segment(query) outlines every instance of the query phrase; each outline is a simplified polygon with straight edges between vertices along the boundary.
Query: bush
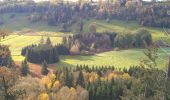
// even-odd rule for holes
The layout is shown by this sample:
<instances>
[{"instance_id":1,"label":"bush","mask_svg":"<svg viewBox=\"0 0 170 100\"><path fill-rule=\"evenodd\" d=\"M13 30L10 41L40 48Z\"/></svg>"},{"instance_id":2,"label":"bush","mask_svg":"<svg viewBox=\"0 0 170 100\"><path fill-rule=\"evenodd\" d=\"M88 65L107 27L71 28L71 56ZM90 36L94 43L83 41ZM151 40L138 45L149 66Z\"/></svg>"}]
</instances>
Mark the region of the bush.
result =
<instances>
[{"instance_id":1,"label":"bush","mask_svg":"<svg viewBox=\"0 0 170 100\"><path fill-rule=\"evenodd\" d=\"M115 37L114 42L115 47L124 48L128 48L132 46L133 40L133 36L130 34L119 34Z\"/></svg>"},{"instance_id":2,"label":"bush","mask_svg":"<svg viewBox=\"0 0 170 100\"><path fill-rule=\"evenodd\" d=\"M135 39L135 47L144 47L146 45L151 45L152 43L152 37L148 30L144 29L140 29L136 31L135 34L136 34Z\"/></svg>"},{"instance_id":3,"label":"bush","mask_svg":"<svg viewBox=\"0 0 170 100\"><path fill-rule=\"evenodd\" d=\"M13 17L14 19L16 15L15 14L11 14L10 16L11 20Z\"/></svg>"},{"instance_id":4,"label":"bush","mask_svg":"<svg viewBox=\"0 0 170 100\"><path fill-rule=\"evenodd\" d=\"M96 25L97 24L93 23L89 25L89 31L92 33L96 33Z\"/></svg>"}]
</instances>

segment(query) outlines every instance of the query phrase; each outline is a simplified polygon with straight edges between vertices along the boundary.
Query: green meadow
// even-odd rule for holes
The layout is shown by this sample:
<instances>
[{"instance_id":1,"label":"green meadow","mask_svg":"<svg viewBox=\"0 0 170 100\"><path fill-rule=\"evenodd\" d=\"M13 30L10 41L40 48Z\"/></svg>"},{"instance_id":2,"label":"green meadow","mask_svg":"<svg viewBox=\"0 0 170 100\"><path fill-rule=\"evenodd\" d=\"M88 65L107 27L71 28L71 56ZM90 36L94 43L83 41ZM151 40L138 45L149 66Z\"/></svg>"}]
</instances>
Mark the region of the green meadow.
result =
<instances>
[{"instance_id":1,"label":"green meadow","mask_svg":"<svg viewBox=\"0 0 170 100\"><path fill-rule=\"evenodd\" d=\"M61 56L60 62L55 65L58 66L74 66L78 64L83 64L81 65L87 64L93 66L101 66L109 65L114 66L117 68L128 67L138 65L140 64L140 59L141 61L145 57L143 53L144 50L142 49L130 49L128 50L114 51L110 51L90 56L73 55L71 56ZM24 60L24 57L20 54L23 47L33 44L38 44L41 38L41 36L33 36L15 35L11 35L6 38L1 40L0 44L5 44L10 46L10 51L11 49L12 56L15 61L20 61ZM158 67L160 68L159 66L163 66L165 67L160 67L164 70L167 62L168 53L170 53L170 48L162 48L164 49L159 49L159 55L160 55L157 61L158 62ZM51 40L54 45L57 44L61 43L62 39L61 37L51 37Z\"/></svg>"},{"instance_id":2,"label":"green meadow","mask_svg":"<svg viewBox=\"0 0 170 100\"><path fill-rule=\"evenodd\" d=\"M62 25L54 26L48 26L47 22L44 22L30 23L28 19L28 14L16 14L16 16L15 17L11 19L10 16L12 14L2 14L0 17L4 20L4 24L0 26L0 28L9 30L13 33L6 38L1 40L0 44L5 44L10 46L10 51L11 49L12 56L15 61L21 61L25 58L21 56L21 49L26 46L33 44L38 44L42 36L40 35L43 35L45 39L47 34L50 38L53 44L58 44L62 42L62 36L66 35L66 33L62 33L58 32L61 28ZM103 65L103 66L107 65L111 65L117 67L117 68L128 67L135 65L139 65L141 59L145 58L144 54L143 53L143 49L127 49L129 50L114 51L110 51L90 56L83 56L79 55L69 56L61 56L60 62L55 65L58 66L73 66L77 64L87 64L92 66ZM169 42L170 38L166 36L163 30L164 29L148 27L144 27L133 21L126 22L126 21L115 20L111 20L109 23L104 20L84 20L84 31L88 33L88 26L93 23L95 23L97 28L97 32L105 32L105 31L121 33L132 33L136 31L137 29L141 28L145 28L149 30L153 37L154 42L155 41L159 40L162 38ZM158 62L158 67L160 68L159 66L164 66L160 69L165 69L166 67L165 68L167 61L168 53L170 53L170 48L162 48L164 49L159 49L159 55L160 55L157 61ZM72 29L73 33L69 33L69 34L73 34L75 30L76 26L77 25L72 25L70 28Z\"/></svg>"},{"instance_id":3,"label":"green meadow","mask_svg":"<svg viewBox=\"0 0 170 100\"><path fill-rule=\"evenodd\" d=\"M24 58L21 56L21 52L22 48L26 47L26 46L34 44L38 44L39 42L42 37L43 36L34 36L18 35L9 35L11 36L6 37L8 38L2 39L0 43L3 44L8 45L11 51L12 55L14 59L14 60L18 61L22 61ZM60 37L50 37L51 40L54 45L60 44L62 42L62 38ZM47 37L44 37L44 41L46 38Z\"/></svg>"},{"instance_id":4,"label":"green meadow","mask_svg":"<svg viewBox=\"0 0 170 100\"><path fill-rule=\"evenodd\" d=\"M154 41L159 40L162 38L166 40L170 41L170 39L166 36L164 31L162 28L144 27L140 25L135 21L130 21L128 22L120 20L112 20L109 22L104 21L106 20L96 20L92 19L94 20L84 20L84 30L85 32L89 32L89 25L93 23L95 23L96 24L97 32L103 32L107 31L109 32L126 33L132 33L133 35L133 32L140 28L145 28L150 31L151 35L152 33L153 39ZM59 26L49 26L47 22L43 21L41 21L34 23L30 23L30 21L28 19L28 13L17 13L15 17L14 18L10 18L11 13L6 13L8 14L4 14L0 15L0 19L1 17L4 21L4 24L0 26L0 28L8 29L9 30L13 32L17 31L30 30L37 32L41 32L52 33L57 32L61 29L62 25L62 24L57 25ZM74 34L76 27L76 24L74 24L70 26L70 27Z\"/></svg>"}]
</instances>

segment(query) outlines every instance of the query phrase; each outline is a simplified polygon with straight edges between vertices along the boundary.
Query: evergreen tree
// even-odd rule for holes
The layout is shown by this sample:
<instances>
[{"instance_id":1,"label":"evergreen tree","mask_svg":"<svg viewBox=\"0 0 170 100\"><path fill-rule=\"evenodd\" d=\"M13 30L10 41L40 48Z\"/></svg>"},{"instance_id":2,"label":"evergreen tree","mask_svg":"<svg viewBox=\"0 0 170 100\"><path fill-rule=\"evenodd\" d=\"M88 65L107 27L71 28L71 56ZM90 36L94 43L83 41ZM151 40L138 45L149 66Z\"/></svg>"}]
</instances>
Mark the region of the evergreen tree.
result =
<instances>
[{"instance_id":1,"label":"evergreen tree","mask_svg":"<svg viewBox=\"0 0 170 100\"><path fill-rule=\"evenodd\" d=\"M31 46L28 48L26 48L26 52L24 56L26 57L29 62L34 63L42 64L43 61L44 63L44 60L49 64L58 62L59 60L58 50L54 47L52 45L48 45L44 44L45 45L37 45Z\"/></svg>"},{"instance_id":2,"label":"evergreen tree","mask_svg":"<svg viewBox=\"0 0 170 100\"><path fill-rule=\"evenodd\" d=\"M44 40L43 35L40 40L40 44L44 44Z\"/></svg>"},{"instance_id":3,"label":"evergreen tree","mask_svg":"<svg viewBox=\"0 0 170 100\"><path fill-rule=\"evenodd\" d=\"M66 86L71 87L73 86L73 76L71 72L70 72L68 68L65 68L64 72L63 81L62 79L62 84Z\"/></svg>"},{"instance_id":4,"label":"evergreen tree","mask_svg":"<svg viewBox=\"0 0 170 100\"><path fill-rule=\"evenodd\" d=\"M8 56L7 67L9 68L13 67L13 61L11 55L9 58Z\"/></svg>"},{"instance_id":5,"label":"evergreen tree","mask_svg":"<svg viewBox=\"0 0 170 100\"><path fill-rule=\"evenodd\" d=\"M155 45L151 45L149 46L148 46L144 52L144 53L147 58L148 59L143 59L141 62L141 66L146 66L152 68L157 67L157 58L159 57L158 54L158 50Z\"/></svg>"},{"instance_id":6,"label":"evergreen tree","mask_svg":"<svg viewBox=\"0 0 170 100\"><path fill-rule=\"evenodd\" d=\"M28 72L29 74L29 69L28 64L26 59L22 62L21 66L21 70L20 68L21 73L23 76L27 76Z\"/></svg>"},{"instance_id":7,"label":"evergreen tree","mask_svg":"<svg viewBox=\"0 0 170 100\"><path fill-rule=\"evenodd\" d=\"M84 72L80 71L79 74L76 84L81 86L84 87L85 87L85 83L83 73Z\"/></svg>"},{"instance_id":8,"label":"evergreen tree","mask_svg":"<svg viewBox=\"0 0 170 100\"><path fill-rule=\"evenodd\" d=\"M46 42L47 45L51 45L52 44L50 38L48 36Z\"/></svg>"},{"instance_id":9,"label":"evergreen tree","mask_svg":"<svg viewBox=\"0 0 170 100\"><path fill-rule=\"evenodd\" d=\"M100 71L98 68L97 73L101 78L102 74L101 69Z\"/></svg>"},{"instance_id":10,"label":"evergreen tree","mask_svg":"<svg viewBox=\"0 0 170 100\"><path fill-rule=\"evenodd\" d=\"M82 20L80 22L80 32L84 32L83 31L84 24Z\"/></svg>"},{"instance_id":11,"label":"evergreen tree","mask_svg":"<svg viewBox=\"0 0 170 100\"><path fill-rule=\"evenodd\" d=\"M42 64L42 68L41 71L42 75L47 75L49 71L47 68L48 66L46 61L45 60Z\"/></svg>"}]
</instances>

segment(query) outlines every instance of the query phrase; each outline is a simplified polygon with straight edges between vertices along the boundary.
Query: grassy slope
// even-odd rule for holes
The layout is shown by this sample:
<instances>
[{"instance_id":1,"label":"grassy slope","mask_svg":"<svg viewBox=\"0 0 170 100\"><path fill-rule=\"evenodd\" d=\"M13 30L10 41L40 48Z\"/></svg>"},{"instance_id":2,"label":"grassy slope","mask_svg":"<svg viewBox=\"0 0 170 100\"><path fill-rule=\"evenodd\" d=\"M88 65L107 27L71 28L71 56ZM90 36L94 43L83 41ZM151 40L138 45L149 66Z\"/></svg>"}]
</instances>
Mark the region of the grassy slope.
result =
<instances>
[{"instance_id":1,"label":"grassy slope","mask_svg":"<svg viewBox=\"0 0 170 100\"><path fill-rule=\"evenodd\" d=\"M143 58L144 58L143 50L141 49L131 49L127 50L117 51L112 51L98 54L91 56L82 56L78 55L72 56L61 56L61 59L59 63L55 65L60 66L72 66L78 64L99 65L97 66L106 65L113 65L119 68L122 67L127 67L135 65L139 65L139 61ZM25 58L20 55L20 53L22 48L28 45L35 44L33 43L38 43L41 38L41 36L26 36L20 35L22 36L16 35L11 35L6 38L2 40L1 41L0 43L9 45L12 53L13 59L16 61L21 61ZM163 69L165 69L165 67L168 55L166 53L165 54L163 50L159 49L159 52L160 58L158 59L159 65ZM55 44L61 43L62 39L61 37L51 37L51 41ZM170 53L170 48L165 48L164 50L168 53Z\"/></svg>"},{"instance_id":2,"label":"grassy slope","mask_svg":"<svg viewBox=\"0 0 170 100\"><path fill-rule=\"evenodd\" d=\"M127 23L124 21L116 20L112 20L112 21L108 23L104 20L87 20L89 21L84 21L85 23L85 31L88 32L88 25L91 23L96 23L97 28L97 32L111 31L112 32L122 33L129 32L129 33L135 31L140 28L146 28L152 35L154 40L160 40L161 37L167 38L168 37L164 34L163 29L159 28L145 27L144 27L140 25L136 22L134 21L130 21Z\"/></svg>"},{"instance_id":3,"label":"grassy slope","mask_svg":"<svg viewBox=\"0 0 170 100\"><path fill-rule=\"evenodd\" d=\"M74 56L61 56L61 61L56 65L59 66L72 66L78 64L99 65L113 65L117 67L122 67L126 66L139 65L139 60L143 58L144 58L144 56L141 49L129 49L131 50L113 51L107 52L99 54L92 56L78 56L80 55ZM14 32L19 31L28 30L30 29L35 31L39 34L46 34L61 35L58 32L56 33L59 29L59 27L49 27L47 23L43 22L39 22L34 24L29 23L28 19L27 14L17 14L15 18L11 19L9 18L10 14L3 14L5 15L0 15L4 19L5 23L1 28L7 28ZM109 23L105 23L107 22L103 20L85 20L84 30L88 33L88 25L91 23L96 23L98 32L108 31L112 31L120 33L125 32L127 32L136 31L137 29L142 27L135 22L132 21L127 24L126 22L118 20L113 20ZM40 40L41 36L28 36L10 35L10 36L0 42L1 43L5 44L10 45L10 49L11 49L14 60L19 61L23 60L23 58L20 54L22 48L26 46L31 44L36 43ZM143 28L146 28L152 33L154 40L158 40L162 37L167 38L164 34L162 29L157 28L153 28L145 27ZM165 53L160 49L159 51L160 57L158 61L162 69L165 69L165 67L167 59L167 54ZM52 40L54 44L61 43L61 38L57 37L52 37L51 40ZM170 52L169 48L165 48L164 50L169 53L170 53ZM75 29L76 25L74 25L70 28Z\"/></svg>"},{"instance_id":4,"label":"grassy slope","mask_svg":"<svg viewBox=\"0 0 170 100\"><path fill-rule=\"evenodd\" d=\"M1 18L3 19L4 23L5 24L1 25L1 28L3 28L13 31L18 31L26 29L31 29L37 31L57 31L58 29L57 27L53 26L49 27L47 23L43 22L31 23L30 22L28 19L28 15L30 14L20 13L16 14L16 15L15 17L11 19L10 17L11 13L6 13L8 14L1 14L0 17Z\"/></svg>"},{"instance_id":5,"label":"grassy slope","mask_svg":"<svg viewBox=\"0 0 170 100\"><path fill-rule=\"evenodd\" d=\"M92 56L62 56L61 59L60 63L56 64L59 66L67 65L65 66L80 64L97 65L99 66L112 65L113 65L117 67L118 68L126 67L127 68L134 65L139 65L141 59L145 58L144 53L143 55L143 50L139 49L129 49L131 50L114 51L107 52L99 54ZM160 49L159 50L159 55L160 55L158 60L157 60L159 69L160 68L165 70L167 61L168 57L168 56L165 52ZM164 50L168 53L170 53L170 48L165 48Z\"/></svg>"},{"instance_id":6,"label":"grassy slope","mask_svg":"<svg viewBox=\"0 0 170 100\"><path fill-rule=\"evenodd\" d=\"M157 28L148 27L144 27L138 24L134 21L129 21L127 24L126 21L114 20L113 20L108 23L104 20L84 20L84 31L86 32L90 31L88 29L89 24L94 23L96 23L97 28L97 32L101 32L108 31L120 33L126 32L130 32L135 31L140 28L145 28L149 30L152 34L154 40L160 40L161 37L165 38L166 40L168 39L170 41L167 37L163 31L163 29ZM16 14L16 15L12 20L10 17L11 14L1 14L0 17L1 18L4 20L5 24L1 25L0 29L1 28L5 28L8 29L12 31L20 31L24 30L29 29L40 32L42 31L45 32L56 32L60 30L61 26L62 25L56 26L48 26L48 24L47 23L42 21L40 22L34 23L30 23L28 19L28 14L18 13L20 14ZM77 26L72 24L71 29L74 31Z\"/></svg>"},{"instance_id":7,"label":"grassy slope","mask_svg":"<svg viewBox=\"0 0 170 100\"><path fill-rule=\"evenodd\" d=\"M6 37L8 38L2 39L0 43L3 44L9 45L10 47L11 52L14 59L14 60L19 61L23 60L23 57L20 55L21 53L22 48L29 45L34 44L40 43L39 42L41 38L41 36L32 36L16 35L9 35L11 36ZM60 43L61 43L62 39L61 37L52 37L50 38L51 40L54 45Z\"/></svg>"}]
</instances>

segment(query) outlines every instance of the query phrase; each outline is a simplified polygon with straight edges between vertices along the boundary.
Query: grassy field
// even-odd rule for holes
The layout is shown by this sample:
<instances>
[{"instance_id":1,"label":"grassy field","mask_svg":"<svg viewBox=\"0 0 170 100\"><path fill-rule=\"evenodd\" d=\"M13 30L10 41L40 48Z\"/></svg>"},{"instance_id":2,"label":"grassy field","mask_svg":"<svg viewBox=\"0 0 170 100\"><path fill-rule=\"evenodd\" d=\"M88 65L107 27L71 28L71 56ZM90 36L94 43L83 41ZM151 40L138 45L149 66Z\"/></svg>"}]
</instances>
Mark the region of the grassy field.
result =
<instances>
[{"instance_id":1,"label":"grassy field","mask_svg":"<svg viewBox=\"0 0 170 100\"><path fill-rule=\"evenodd\" d=\"M23 47L33 44L38 44L42 36L33 36L17 35L9 35L11 36L6 37L8 38L2 39L0 43L2 44L9 45L12 55L14 60L18 61L22 61L24 59L21 55L21 51ZM58 44L62 42L62 37L50 37L51 40L54 45L57 44ZM44 37L44 41L46 38L47 37Z\"/></svg>"},{"instance_id":2,"label":"grassy field","mask_svg":"<svg viewBox=\"0 0 170 100\"><path fill-rule=\"evenodd\" d=\"M144 50L140 49L129 49L131 50L114 51L106 52L98 54L91 56L61 56L61 61L56 65L59 66L72 66L78 64L85 64L93 66L99 66L112 65L116 67L117 68L121 68L125 67L127 68L134 65L139 65L141 59L146 58L143 53ZM159 53L158 54L160 55L157 61L158 63L158 68L165 69L166 69L167 62L168 58L168 53L170 53L170 48L165 48L162 50L163 49L159 49Z\"/></svg>"},{"instance_id":3,"label":"grassy field","mask_svg":"<svg viewBox=\"0 0 170 100\"><path fill-rule=\"evenodd\" d=\"M4 20L4 24L0 26L0 28L3 28L11 30L13 35L11 35L1 41L0 43L3 44L9 45L12 53L13 59L16 61L21 61L25 58L20 55L21 51L22 48L28 45L38 43L41 38L42 37L38 35L60 36L66 35L64 33L60 33L58 32L62 25L58 26L50 26L45 22L41 22L35 23L33 24L29 22L28 18L28 14L17 14L15 18L11 19L9 14L2 14L0 17ZM98 54L91 56L82 56L78 55L72 56L63 56L59 57L61 58L60 62L55 65L57 66L73 66L77 64L99 65L113 65L117 67L118 68L127 67L135 65L139 65L141 59L144 58L143 50L141 49L130 49L128 50L116 51L112 51ZM168 37L164 34L163 29L158 28L144 27L138 24L136 23L138 22L131 21L127 23L124 21L116 20L112 20L112 21L108 23L104 20L84 20L84 31L88 33L88 28L89 24L94 23L96 24L97 28L97 32L102 32L107 31L120 33L129 32L133 32L140 28L145 28L149 30L152 34L154 41L158 40L162 37L167 40L170 41L169 37ZM159 55L158 64L159 68L164 69L166 68L167 59L168 57L168 53L170 53L170 48L165 48L163 49L159 49ZM56 44L61 43L62 39L61 37L51 37L53 44ZM74 32L76 25L72 25L71 28ZM17 35L17 34L21 34L22 35ZM38 36L33 36L36 35Z\"/></svg>"},{"instance_id":4,"label":"grassy field","mask_svg":"<svg viewBox=\"0 0 170 100\"><path fill-rule=\"evenodd\" d=\"M30 14L24 13L17 13L15 17L14 18L10 18L11 13L6 13L8 14L1 14L0 17L4 22L4 24L0 26L2 28L7 29L14 32L17 31L21 31L27 29L31 29L35 31L41 31L54 32L58 30L58 27L52 26L49 27L47 23L42 21L43 22L31 23L30 22L28 19L28 15Z\"/></svg>"},{"instance_id":5,"label":"grassy field","mask_svg":"<svg viewBox=\"0 0 170 100\"><path fill-rule=\"evenodd\" d=\"M87 33L88 31L88 25L92 23L95 23L97 27L97 32L103 32L107 31L121 33L132 33L139 29L140 28L144 28L146 29L152 34L153 38L154 41L159 40L160 40L161 36L162 37L166 39L167 39L167 37L164 32L163 29L160 28L146 27L143 26L138 24L137 22L133 21L129 21L128 23L125 21L116 20L112 20L108 23L104 20L88 20L84 21L85 23L85 28L84 28Z\"/></svg>"},{"instance_id":6,"label":"grassy field","mask_svg":"<svg viewBox=\"0 0 170 100\"><path fill-rule=\"evenodd\" d=\"M61 56L60 62L55 65L58 66L74 66L78 64L87 64L93 66L99 66L112 65L117 67L118 68L126 67L127 68L134 65L138 65L140 64L140 60L145 57L143 53L143 49L128 49L130 50L112 51L106 52L98 54L91 56L82 56L78 55L72 56ZM34 36L16 35L11 35L6 38L1 40L0 44L5 44L10 46L10 51L11 49L13 59L16 61L20 61L25 60L23 59L25 58L20 55L21 51L22 48L28 45L35 44L39 43L41 36ZM170 48L165 48L163 49L159 49L159 56L160 54L158 61L158 67L162 69L165 69L166 63L168 57L168 53L170 53ZM62 39L61 37L51 37L51 40L53 44L56 44L61 43Z\"/></svg>"},{"instance_id":7,"label":"grassy field","mask_svg":"<svg viewBox=\"0 0 170 100\"><path fill-rule=\"evenodd\" d=\"M133 32L140 28L145 28L149 30L152 35L154 40L160 40L161 36L162 37L166 40L170 41L170 39L168 39L163 30L163 29L160 28L144 27L140 25L137 22L133 21L129 21L128 24L126 21L116 20L111 20L109 23L104 20L84 20L84 31L87 32L89 31L89 26L91 23L95 23L97 28L97 32L102 32L107 31L121 33ZM11 13L9 14L2 14L1 13L0 18L4 20L4 24L0 26L0 28L4 28L12 31L13 32L27 30L32 30L38 32L44 32L49 33L58 32L61 28L62 24L61 24L57 26L48 26L48 23L44 21L34 23L30 23L30 21L28 19L28 13L22 13L16 14L16 16L15 17L11 19L10 17ZM74 24L70 27L73 32L74 32L77 26L75 25L77 24Z\"/></svg>"}]
</instances>

